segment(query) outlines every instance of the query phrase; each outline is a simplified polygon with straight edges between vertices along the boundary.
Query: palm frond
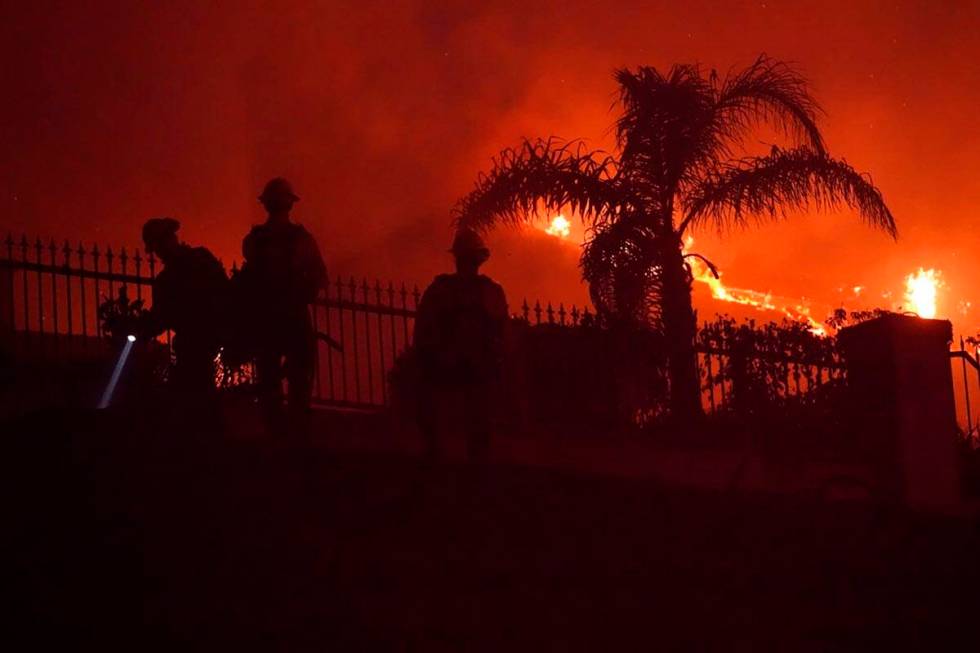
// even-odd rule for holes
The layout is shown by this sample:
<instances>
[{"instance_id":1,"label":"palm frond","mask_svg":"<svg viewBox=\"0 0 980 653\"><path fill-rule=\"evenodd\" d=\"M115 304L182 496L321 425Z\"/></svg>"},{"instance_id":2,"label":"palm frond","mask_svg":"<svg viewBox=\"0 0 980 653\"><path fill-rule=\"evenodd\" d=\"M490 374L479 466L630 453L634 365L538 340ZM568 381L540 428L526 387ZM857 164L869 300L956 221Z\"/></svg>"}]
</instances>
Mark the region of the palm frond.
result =
<instances>
[{"instance_id":1,"label":"palm frond","mask_svg":"<svg viewBox=\"0 0 980 653\"><path fill-rule=\"evenodd\" d=\"M729 75L717 90L717 123L732 140L740 142L745 133L760 123L769 123L821 154L825 151L823 138L816 123L817 117L823 112L808 90L806 78L787 64L771 58L763 54L750 66L736 73Z\"/></svg>"},{"instance_id":2,"label":"palm frond","mask_svg":"<svg viewBox=\"0 0 980 653\"><path fill-rule=\"evenodd\" d=\"M660 309L662 290L661 242L656 233L628 215L594 230L590 239L585 243L580 264L584 278L589 285L591 299L599 315L605 320L656 329L661 327Z\"/></svg>"},{"instance_id":3,"label":"palm frond","mask_svg":"<svg viewBox=\"0 0 980 653\"><path fill-rule=\"evenodd\" d=\"M685 217L677 232L682 235L688 226L712 222L720 229L733 226L745 226L749 219L768 220L783 218L789 210L804 210L813 206L820 210L837 209L845 206L856 210L864 221L871 226L883 230L893 237L898 236L895 221L879 190L867 176L857 172L844 161L832 158L824 153L803 146L789 150L774 148L769 156L745 158L715 174L710 175L685 198Z\"/></svg>"},{"instance_id":4,"label":"palm frond","mask_svg":"<svg viewBox=\"0 0 980 653\"><path fill-rule=\"evenodd\" d=\"M615 161L601 152L586 150L580 142L565 142L551 138L524 142L520 147L503 150L494 160L490 171L479 176L473 191L459 200L451 212L455 223L483 231L498 222L522 223L534 217L540 207L554 212L566 208L595 224L610 218L635 199L626 187L617 181Z\"/></svg>"},{"instance_id":5,"label":"palm frond","mask_svg":"<svg viewBox=\"0 0 980 653\"><path fill-rule=\"evenodd\" d=\"M620 87L619 101L623 112L616 124L616 134L620 147L626 148L630 140L641 134L662 136L670 126L681 126L689 121L692 113L704 113L710 110L714 99L710 82L703 77L698 66L691 64L679 64L671 67L665 76L654 67L642 66L633 71L628 69L619 69L614 72L614 77Z\"/></svg>"},{"instance_id":6,"label":"palm frond","mask_svg":"<svg viewBox=\"0 0 980 653\"><path fill-rule=\"evenodd\" d=\"M713 119L715 99L711 83L703 77L698 65L675 65L663 75L654 67L640 67L633 71L626 69L617 70L614 76L620 87L619 101L621 105L622 113L616 124L616 135L624 167L638 171L649 179L657 180L662 187L671 188L692 166L697 167L703 159L714 151L716 143L704 140L704 125Z\"/></svg>"}]
</instances>

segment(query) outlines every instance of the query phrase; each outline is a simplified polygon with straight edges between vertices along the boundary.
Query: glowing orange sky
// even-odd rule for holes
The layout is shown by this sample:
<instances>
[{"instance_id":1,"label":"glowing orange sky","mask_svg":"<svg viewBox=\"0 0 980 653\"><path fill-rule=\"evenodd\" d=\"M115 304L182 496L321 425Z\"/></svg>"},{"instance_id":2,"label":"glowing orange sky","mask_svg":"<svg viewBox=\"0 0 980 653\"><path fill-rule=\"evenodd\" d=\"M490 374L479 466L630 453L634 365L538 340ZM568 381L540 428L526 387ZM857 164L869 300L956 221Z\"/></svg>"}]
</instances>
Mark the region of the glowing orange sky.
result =
<instances>
[{"instance_id":1,"label":"glowing orange sky","mask_svg":"<svg viewBox=\"0 0 980 653\"><path fill-rule=\"evenodd\" d=\"M835 306L860 284L868 303L895 308L907 274L921 267L941 269L946 286L940 297L940 314L953 316L962 331L980 328L980 312L956 313L960 300L980 301L973 293L979 237L974 228L980 149L975 116L980 94L980 7L975 3L688 2L649 7L619 3L362 2L354 9L302 1L225 3L224 11L205 2L159 3L22 3L6 10L0 30L4 100L0 109L0 226L33 234L134 243L144 218L169 213L183 220L186 240L208 244L227 261L236 257L241 236L260 216L254 198L265 178L279 173L292 177L303 199L296 216L318 235L332 271L425 282L445 264L449 208L496 151L526 135L581 137L608 149L614 87L608 73L616 66L697 61L721 71L748 63L761 52L799 63L827 112L824 127L830 151L872 174L900 222L899 243L865 229L848 215L816 215L723 238L698 233L698 250L713 258L730 284ZM515 305L524 294L581 301L575 251L543 237L530 239L499 233L488 272L504 281Z\"/></svg>"}]
</instances>

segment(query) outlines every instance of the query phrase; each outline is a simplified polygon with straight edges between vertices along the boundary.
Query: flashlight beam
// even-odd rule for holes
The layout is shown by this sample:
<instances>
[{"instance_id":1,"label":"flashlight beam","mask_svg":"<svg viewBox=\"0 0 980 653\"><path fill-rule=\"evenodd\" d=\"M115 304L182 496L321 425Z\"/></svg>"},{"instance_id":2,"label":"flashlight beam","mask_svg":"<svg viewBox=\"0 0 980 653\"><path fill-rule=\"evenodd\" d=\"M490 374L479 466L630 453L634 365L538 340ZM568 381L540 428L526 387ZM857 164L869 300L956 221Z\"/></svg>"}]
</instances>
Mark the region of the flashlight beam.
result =
<instances>
[{"instance_id":1,"label":"flashlight beam","mask_svg":"<svg viewBox=\"0 0 980 653\"><path fill-rule=\"evenodd\" d=\"M98 405L98 409L104 409L108 407L110 403L126 361L136 339L134 335L129 335L114 368L108 384L104 392Z\"/></svg>"}]
</instances>

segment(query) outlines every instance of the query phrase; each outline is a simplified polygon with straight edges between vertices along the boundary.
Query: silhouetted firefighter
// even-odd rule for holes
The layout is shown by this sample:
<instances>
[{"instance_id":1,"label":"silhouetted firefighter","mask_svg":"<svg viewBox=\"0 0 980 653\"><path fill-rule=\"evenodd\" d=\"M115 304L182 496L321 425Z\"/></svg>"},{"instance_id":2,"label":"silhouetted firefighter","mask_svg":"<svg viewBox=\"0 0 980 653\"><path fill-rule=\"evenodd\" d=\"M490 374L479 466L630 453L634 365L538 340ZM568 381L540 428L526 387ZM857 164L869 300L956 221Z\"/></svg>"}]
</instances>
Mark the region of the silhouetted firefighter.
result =
<instances>
[{"instance_id":1,"label":"silhouetted firefighter","mask_svg":"<svg viewBox=\"0 0 980 653\"><path fill-rule=\"evenodd\" d=\"M241 292L247 305L246 317L252 321L259 390L268 428L275 431L283 426L282 389L283 371L288 382L288 405L293 429L304 432L308 423L316 349L316 341L308 306L326 284L327 272L316 241L305 228L290 221L290 211L298 198L287 179L275 178L267 183L259 199L269 214L266 222L253 228L243 241L244 264L241 273Z\"/></svg>"},{"instance_id":2,"label":"silhouetted firefighter","mask_svg":"<svg viewBox=\"0 0 980 653\"><path fill-rule=\"evenodd\" d=\"M461 406L470 460L484 461L489 448L490 423L495 385L499 380L502 366L504 333L508 316L506 299L502 287L479 272L479 268L489 257L489 250L476 232L464 229L457 232L451 250L456 262L456 274L440 274L425 291L418 308L414 339L421 373L419 393L418 422L426 442L428 457L435 458L440 454L439 429L451 406Z\"/></svg>"},{"instance_id":3,"label":"silhouetted firefighter","mask_svg":"<svg viewBox=\"0 0 980 653\"><path fill-rule=\"evenodd\" d=\"M171 217L149 219L143 226L142 235L146 252L155 254L163 264L163 268L153 281L151 309L142 317L141 335L153 337L169 329L174 332L173 347L175 362L171 372L170 384L181 393L181 400L187 410L214 410L215 388L215 359L219 349L228 289L228 281L223 266L207 248L188 246L178 240L179 222Z\"/></svg>"}]
</instances>

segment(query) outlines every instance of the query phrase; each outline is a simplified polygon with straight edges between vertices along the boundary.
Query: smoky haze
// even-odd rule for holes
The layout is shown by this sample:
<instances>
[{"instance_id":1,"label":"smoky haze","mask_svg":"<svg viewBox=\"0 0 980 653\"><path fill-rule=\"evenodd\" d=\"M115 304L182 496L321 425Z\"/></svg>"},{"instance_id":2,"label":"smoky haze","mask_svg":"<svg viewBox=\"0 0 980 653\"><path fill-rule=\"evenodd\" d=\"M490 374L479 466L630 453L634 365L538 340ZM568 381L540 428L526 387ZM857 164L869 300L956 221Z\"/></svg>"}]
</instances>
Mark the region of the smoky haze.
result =
<instances>
[{"instance_id":1,"label":"smoky haze","mask_svg":"<svg viewBox=\"0 0 980 653\"><path fill-rule=\"evenodd\" d=\"M183 238L210 246L227 263L239 257L241 236L262 217L255 197L268 177L285 174L303 197L295 216L318 237L332 273L423 283L448 264L449 210L494 153L526 136L584 137L594 146L609 149L614 87L609 73L616 67L698 61L721 72L749 63L761 52L798 63L828 113L823 123L831 152L872 173L900 223L900 242L866 230L850 215L816 215L733 235L698 234L698 248L721 266L729 283L832 305L851 300L841 289L862 285L871 304L884 292L899 293L903 276L919 266L942 268L948 287L944 312L975 331L978 315L957 313L961 301L980 301L971 295L979 236L973 228L978 150L974 115L980 89L976 6L970 3L693 2L656 4L584 3L361 2L356 4L300 2L175 3L20 3L6 8L0 30L5 98L0 110L0 205L4 227L47 237L137 245L140 224L150 216L172 215L184 222ZM524 294L579 302L587 296L579 280L576 248L538 234L529 239L513 231L497 233L488 272L504 281L515 305Z\"/></svg>"}]
</instances>

